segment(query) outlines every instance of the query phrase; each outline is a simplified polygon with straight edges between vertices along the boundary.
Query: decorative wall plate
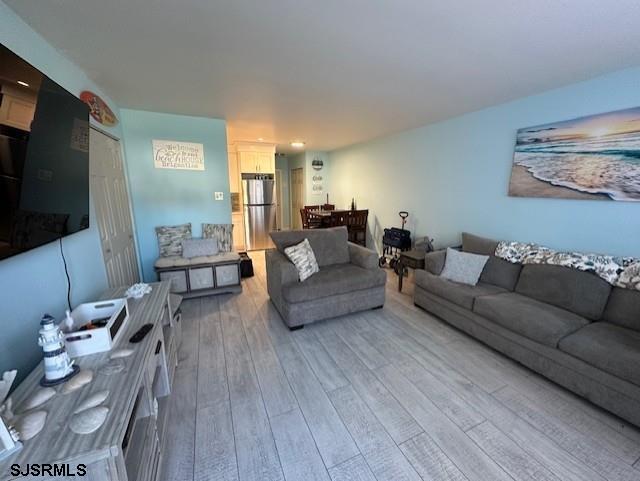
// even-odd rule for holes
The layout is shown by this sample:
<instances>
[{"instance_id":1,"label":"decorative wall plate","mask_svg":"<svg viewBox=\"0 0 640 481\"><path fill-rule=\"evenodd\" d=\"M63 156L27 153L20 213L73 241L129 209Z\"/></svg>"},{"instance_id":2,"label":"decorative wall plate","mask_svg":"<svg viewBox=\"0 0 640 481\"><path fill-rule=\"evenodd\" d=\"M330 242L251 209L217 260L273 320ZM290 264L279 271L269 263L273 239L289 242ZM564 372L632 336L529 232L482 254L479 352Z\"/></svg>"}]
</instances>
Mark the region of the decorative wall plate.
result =
<instances>
[{"instance_id":1,"label":"decorative wall plate","mask_svg":"<svg viewBox=\"0 0 640 481\"><path fill-rule=\"evenodd\" d=\"M79 98L88 105L90 109L90 115L98 122L106 126L111 127L117 125L118 120L113 112L102 98L96 94L90 91L82 91Z\"/></svg>"}]
</instances>

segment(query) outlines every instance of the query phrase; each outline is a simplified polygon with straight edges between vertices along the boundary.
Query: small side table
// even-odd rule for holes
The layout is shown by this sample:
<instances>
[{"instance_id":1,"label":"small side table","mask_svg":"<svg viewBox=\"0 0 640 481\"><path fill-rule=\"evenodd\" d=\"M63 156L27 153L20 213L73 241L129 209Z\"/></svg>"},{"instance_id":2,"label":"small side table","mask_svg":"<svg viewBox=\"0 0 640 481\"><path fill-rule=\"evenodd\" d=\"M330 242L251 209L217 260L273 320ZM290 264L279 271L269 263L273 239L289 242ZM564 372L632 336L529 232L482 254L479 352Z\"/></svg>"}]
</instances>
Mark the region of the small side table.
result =
<instances>
[{"instance_id":1,"label":"small side table","mask_svg":"<svg viewBox=\"0 0 640 481\"><path fill-rule=\"evenodd\" d=\"M424 269L425 265L425 250L411 250L402 252L400 254L397 271L399 276L398 283L398 292L402 291L404 272L405 266L414 269Z\"/></svg>"}]
</instances>

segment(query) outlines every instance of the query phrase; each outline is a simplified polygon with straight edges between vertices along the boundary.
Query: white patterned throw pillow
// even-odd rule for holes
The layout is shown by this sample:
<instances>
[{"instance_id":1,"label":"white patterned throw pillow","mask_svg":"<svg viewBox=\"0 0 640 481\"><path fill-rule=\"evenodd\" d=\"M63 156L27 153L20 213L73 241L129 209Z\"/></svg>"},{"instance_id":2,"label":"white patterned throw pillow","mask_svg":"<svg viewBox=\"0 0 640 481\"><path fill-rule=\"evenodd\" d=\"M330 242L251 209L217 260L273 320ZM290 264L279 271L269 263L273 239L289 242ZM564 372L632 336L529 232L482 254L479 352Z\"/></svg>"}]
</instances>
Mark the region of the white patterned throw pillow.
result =
<instances>
[{"instance_id":1,"label":"white patterned throw pillow","mask_svg":"<svg viewBox=\"0 0 640 481\"><path fill-rule=\"evenodd\" d=\"M300 281L304 281L315 273L319 272L319 268L314 253L308 240L305 238L301 243L283 249L285 254L295 266L298 272Z\"/></svg>"},{"instance_id":2,"label":"white patterned throw pillow","mask_svg":"<svg viewBox=\"0 0 640 481\"><path fill-rule=\"evenodd\" d=\"M454 249L447 248L445 264L440 276L451 281L475 286L479 279L483 269L490 256L481 255L458 251Z\"/></svg>"},{"instance_id":3,"label":"white patterned throw pillow","mask_svg":"<svg viewBox=\"0 0 640 481\"><path fill-rule=\"evenodd\" d=\"M636 290L640 291L640 260L631 263L623 270L618 279L616 285L623 288Z\"/></svg>"}]
</instances>

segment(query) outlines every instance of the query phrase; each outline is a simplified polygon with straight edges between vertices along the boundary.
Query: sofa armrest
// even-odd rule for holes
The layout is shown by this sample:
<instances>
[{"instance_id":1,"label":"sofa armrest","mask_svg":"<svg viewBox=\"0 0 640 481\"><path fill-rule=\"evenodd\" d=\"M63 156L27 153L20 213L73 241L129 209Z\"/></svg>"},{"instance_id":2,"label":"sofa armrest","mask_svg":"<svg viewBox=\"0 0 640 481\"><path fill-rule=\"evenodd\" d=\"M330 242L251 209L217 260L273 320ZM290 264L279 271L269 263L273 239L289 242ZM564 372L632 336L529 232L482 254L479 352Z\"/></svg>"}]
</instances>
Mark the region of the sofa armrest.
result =
<instances>
[{"instance_id":1,"label":"sofa armrest","mask_svg":"<svg viewBox=\"0 0 640 481\"><path fill-rule=\"evenodd\" d=\"M377 253L372 250L351 242L348 243L350 261L351 263L366 269L374 269L379 268L378 260L379 260Z\"/></svg>"},{"instance_id":2,"label":"sofa armrest","mask_svg":"<svg viewBox=\"0 0 640 481\"><path fill-rule=\"evenodd\" d=\"M436 251L430 252L425 255L425 270L435 275L440 275L444 267L445 262L446 258L446 250L440 250Z\"/></svg>"},{"instance_id":3,"label":"sofa armrest","mask_svg":"<svg viewBox=\"0 0 640 481\"><path fill-rule=\"evenodd\" d=\"M298 282L299 276L296 268L290 260L276 249L266 250L265 255L267 278L267 289L270 296L275 297L279 299L281 295L281 287L287 284Z\"/></svg>"}]
</instances>

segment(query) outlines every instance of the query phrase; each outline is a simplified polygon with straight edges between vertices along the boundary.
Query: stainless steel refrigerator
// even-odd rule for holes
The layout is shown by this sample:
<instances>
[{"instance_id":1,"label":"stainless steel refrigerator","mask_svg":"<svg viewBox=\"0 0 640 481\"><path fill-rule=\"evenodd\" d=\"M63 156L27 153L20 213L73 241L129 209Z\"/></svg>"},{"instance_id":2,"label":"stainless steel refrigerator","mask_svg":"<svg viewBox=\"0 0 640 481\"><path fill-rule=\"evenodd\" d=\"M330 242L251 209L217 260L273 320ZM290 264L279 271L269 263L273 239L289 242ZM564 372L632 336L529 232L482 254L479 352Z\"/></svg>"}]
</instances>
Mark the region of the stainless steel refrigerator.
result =
<instances>
[{"instance_id":1,"label":"stainless steel refrigerator","mask_svg":"<svg viewBox=\"0 0 640 481\"><path fill-rule=\"evenodd\" d=\"M245 236L247 250L254 250L267 249L273 247L269 234L272 231L276 229L276 204L275 183L273 174L242 174L242 182Z\"/></svg>"}]
</instances>

